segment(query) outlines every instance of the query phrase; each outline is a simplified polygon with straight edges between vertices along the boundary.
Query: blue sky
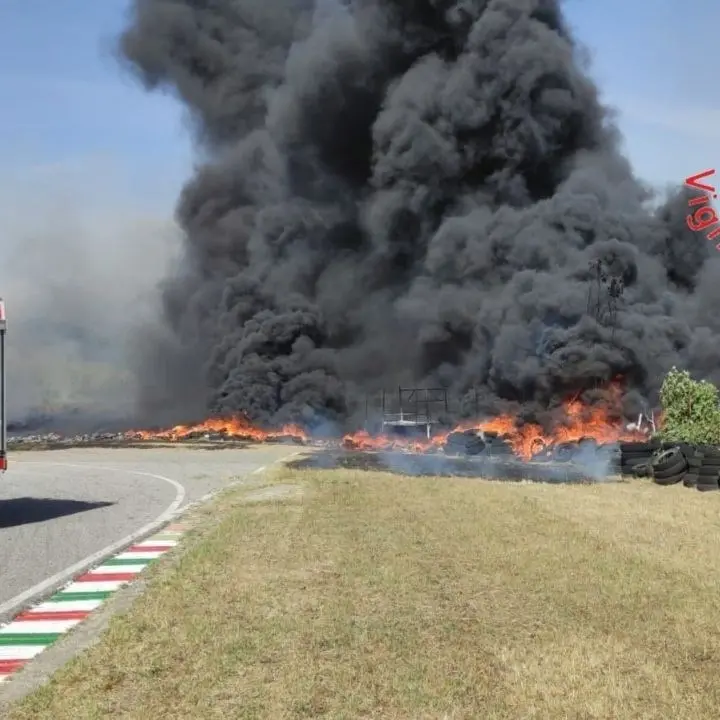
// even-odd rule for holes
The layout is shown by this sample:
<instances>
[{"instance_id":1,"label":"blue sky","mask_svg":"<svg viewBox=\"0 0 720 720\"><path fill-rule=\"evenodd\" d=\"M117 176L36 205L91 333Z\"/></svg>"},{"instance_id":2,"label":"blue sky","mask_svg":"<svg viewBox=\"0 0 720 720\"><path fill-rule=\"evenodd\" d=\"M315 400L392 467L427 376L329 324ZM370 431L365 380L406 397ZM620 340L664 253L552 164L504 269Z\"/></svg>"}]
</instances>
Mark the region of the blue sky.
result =
<instances>
[{"instance_id":1,"label":"blue sky","mask_svg":"<svg viewBox=\"0 0 720 720\"><path fill-rule=\"evenodd\" d=\"M605 101L617 110L620 128L625 138L626 151L639 175L648 181L658 184L681 182L689 175L711 167L720 169L720 98L716 92L711 65L720 28L720 2L712 0L566 0L567 15L578 37L591 51L591 74L599 84Z\"/></svg>"},{"instance_id":2,"label":"blue sky","mask_svg":"<svg viewBox=\"0 0 720 720\"><path fill-rule=\"evenodd\" d=\"M77 166L87 162L104 164L113 176L113 182L122 185L144 206L170 207L187 171L190 156L189 145L182 127L179 109L170 98L145 93L122 71L113 55L113 44L127 11L127 0L3 0L0 4L0 175L23 173L48 165Z\"/></svg>"},{"instance_id":3,"label":"blue sky","mask_svg":"<svg viewBox=\"0 0 720 720\"><path fill-rule=\"evenodd\" d=\"M94 183L105 184L145 210L169 214L191 164L191 152L180 109L171 98L145 93L120 69L112 53L112 44L127 11L128 0L1 0L0 5L0 183L55 167L82 174L84 167L93 167ZM567 0L567 14L578 35L592 53L591 73L599 82L606 100L617 107L628 153L639 174L653 183L667 183L720 162L720 105L708 67L720 21L720 4L715 0L692 0L692 14L681 0L630 1L626 0Z\"/></svg>"}]
</instances>

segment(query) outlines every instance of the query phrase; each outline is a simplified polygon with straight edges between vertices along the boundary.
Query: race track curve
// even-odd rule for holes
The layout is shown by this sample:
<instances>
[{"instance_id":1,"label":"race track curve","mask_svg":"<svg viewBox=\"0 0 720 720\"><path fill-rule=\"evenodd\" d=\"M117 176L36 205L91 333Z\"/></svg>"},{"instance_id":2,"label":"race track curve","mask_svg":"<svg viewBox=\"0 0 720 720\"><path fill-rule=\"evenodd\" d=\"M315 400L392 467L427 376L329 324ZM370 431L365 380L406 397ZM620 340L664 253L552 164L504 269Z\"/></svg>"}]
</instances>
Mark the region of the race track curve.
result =
<instances>
[{"instance_id":1,"label":"race track curve","mask_svg":"<svg viewBox=\"0 0 720 720\"><path fill-rule=\"evenodd\" d=\"M210 493L298 451L298 446L260 445L241 449L200 449L188 447L82 449L18 452L10 454L8 471L0 479L0 622L7 620L23 605L39 594L49 592L83 569L78 566L92 561L144 528Z\"/></svg>"}]
</instances>

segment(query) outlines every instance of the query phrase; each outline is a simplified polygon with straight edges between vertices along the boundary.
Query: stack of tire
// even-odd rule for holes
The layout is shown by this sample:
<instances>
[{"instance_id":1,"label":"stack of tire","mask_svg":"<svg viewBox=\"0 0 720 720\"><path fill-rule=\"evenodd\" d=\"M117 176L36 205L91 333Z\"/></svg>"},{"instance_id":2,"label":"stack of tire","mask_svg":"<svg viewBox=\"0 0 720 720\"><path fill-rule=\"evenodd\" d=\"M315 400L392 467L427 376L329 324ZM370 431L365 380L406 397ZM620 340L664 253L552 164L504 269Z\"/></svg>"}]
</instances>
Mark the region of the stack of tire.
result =
<instances>
[{"instance_id":1,"label":"stack of tire","mask_svg":"<svg viewBox=\"0 0 720 720\"><path fill-rule=\"evenodd\" d=\"M621 449L617 444L611 443L597 445L597 454L607 460L608 474L613 475L617 475L622 474L622 459L623 455Z\"/></svg>"},{"instance_id":2,"label":"stack of tire","mask_svg":"<svg viewBox=\"0 0 720 720\"><path fill-rule=\"evenodd\" d=\"M682 449L678 446L674 446L668 448L659 450L653 457L649 464L649 473L656 484L667 486L676 484L684 479L688 473L689 469L688 459Z\"/></svg>"},{"instance_id":3,"label":"stack of tire","mask_svg":"<svg viewBox=\"0 0 720 720\"><path fill-rule=\"evenodd\" d=\"M489 456L501 458L509 458L514 456L514 451L511 444L504 438L498 435L498 433L490 431L487 431L482 433L486 447L485 453Z\"/></svg>"},{"instance_id":4,"label":"stack of tire","mask_svg":"<svg viewBox=\"0 0 720 720\"><path fill-rule=\"evenodd\" d=\"M625 442L620 444L620 466L621 474L639 477L649 477L651 473L649 466L654 454L662 449L661 441L651 440L646 442Z\"/></svg>"},{"instance_id":5,"label":"stack of tire","mask_svg":"<svg viewBox=\"0 0 720 720\"><path fill-rule=\"evenodd\" d=\"M482 454L494 457L510 457L514 455L512 447L504 438L493 432L485 432L472 429L464 431L453 432L448 435L445 441L444 453L454 455L477 455Z\"/></svg>"},{"instance_id":6,"label":"stack of tire","mask_svg":"<svg viewBox=\"0 0 720 720\"><path fill-rule=\"evenodd\" d=\"M716 490L720 490L720 446L697 446L684 443L673 444L648 441L649 442L621 443L621 470L623 474L639 477L651 477L656 484L667 486L682 482L684 486L704 492Z\"/></svg>"},{"instance_id":7,"label":"stack of tire","mask_svg":"<svg viewBox=\"0 0 720 720\"><path fill-rule=\"evenodd\" d=\"M486 444L482 437L474 429L460 432L453 432L448 435L445 441L444 452L451 455L477 455L485 450Z\"/></svg>"},{"instance_id":8,"label":"stack of tire","mask_svg":"<svg viewBox=\"0 0 720 720\"><path fill-rule=\"evenodd\" d=\"M579 444L574 442L564 442L566 443L561 443L553 447L550 455L550 459L555 462L568 462L572 460L574 455L579 451Z\"/></svg>"},{"instance_id":9,"label":"stack of tire","mask_svg":"<svg viewBox=\"0 0 720 720\"><path fill-rule=\"evenodd\" d=\"M683 481L686 486L691 487L695 487L700 491L706 492L720 489L720 448L716 446L697 446L695 449L695 463L692 468L693 472L688 473Z\"/></svg>"}]
</instances>

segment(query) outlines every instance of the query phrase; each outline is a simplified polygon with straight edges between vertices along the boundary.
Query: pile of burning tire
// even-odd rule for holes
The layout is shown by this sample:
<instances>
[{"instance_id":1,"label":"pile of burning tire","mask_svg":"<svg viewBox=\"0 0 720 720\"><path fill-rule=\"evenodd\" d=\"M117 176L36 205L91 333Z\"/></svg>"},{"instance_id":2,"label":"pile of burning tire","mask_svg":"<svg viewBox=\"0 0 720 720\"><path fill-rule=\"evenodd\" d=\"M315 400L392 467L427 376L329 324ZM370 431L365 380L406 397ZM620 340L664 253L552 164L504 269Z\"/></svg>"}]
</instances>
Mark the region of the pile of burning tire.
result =
<instances>
[{"instance_id":1,"label":"pile of burning tire","mask_svg":"<svg viewBox=\"0 0 720 720\"><path fill-rule=\"evenodd\" d=\"M650 478L657 484L667 486L682 482L685 487L694 488L703 492L720 490L720 446L694 445L683 443L671 444L657 441L624 443L620 444L622 474Z\"/></svg>"},{"instance_id":2,"label":"pile of burning tire","mask_svg":"<svg viewBox=\"0 0 720 720\"><path fill-rule=\"evenodd\" d=\"M586 453L604 457L609 468L619 474L621 454L617 443L598 443L594 438L586 437L572 442L564 442L540 448L528 460L533 463L571 463ZM443 449L446 454L459 455L511 458L520 459L514 452L512 445L506 438L493 431L471 430L453 432L448 435Z\"/></svg>"},{"instance_id":3,"label":"pile of burning tire","mask_svg":"<svg viewBox=\"0 0 720 720\"><path fill-rule=\"evenodd\" d=\"M542 449L530 458L531 463L573 464L587 462L588 457L601 457L607 474L648 478L658 485L668 486L678 484L704 492L720 489L720 447L682 443L669 443L655 440L601 444L590 438L584 438L578 441L561 443ZM444 448L445 454L518 459L507 439L492 433L469 430L461 432L453 432L447 437Z\"/></svg>"},{"instance_id":4,"label":"pile of burning tire","mask_svg":"<svg viewBox=\"0 0 720 720\"><path fill-rule=\"evenodd\" d=\"M466 431L458 431L450 433L445 440L444 453L454 455L467 455L472 456L482 454L486 456L510 458L514 455L513 449L509 442L496 433L471 430Z\"/></svg>"}]
</instances>

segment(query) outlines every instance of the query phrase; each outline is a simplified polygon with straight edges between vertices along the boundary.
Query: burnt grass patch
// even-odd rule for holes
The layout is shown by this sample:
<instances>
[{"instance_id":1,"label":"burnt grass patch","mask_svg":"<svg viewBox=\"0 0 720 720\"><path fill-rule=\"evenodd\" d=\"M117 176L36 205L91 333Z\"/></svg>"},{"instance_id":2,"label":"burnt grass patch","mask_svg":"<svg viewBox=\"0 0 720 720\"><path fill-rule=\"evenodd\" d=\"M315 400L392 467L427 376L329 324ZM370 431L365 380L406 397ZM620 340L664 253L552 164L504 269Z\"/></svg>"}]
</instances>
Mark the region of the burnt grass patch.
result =
<instances>
[{"instance_id":1,"label":"burnt grass patch","mask_svg":"<svg viewBox=\"0 0 720 720\"><path fill-rule=\"evenodd\" d=\"M450 457L442 455L400 452L352 451L325 450L287 462L288 467L299 470L338 469L348 469L372 472L382 471L407 476L434 476L480 478L490 480L514 482L575 483L584 484L597 483L599 478L590 474L586 469L569 463L533 463L514 458L460 457ZM615 476L609 476L603 481L618 481Z\"/></svg>"}]
</instances>

